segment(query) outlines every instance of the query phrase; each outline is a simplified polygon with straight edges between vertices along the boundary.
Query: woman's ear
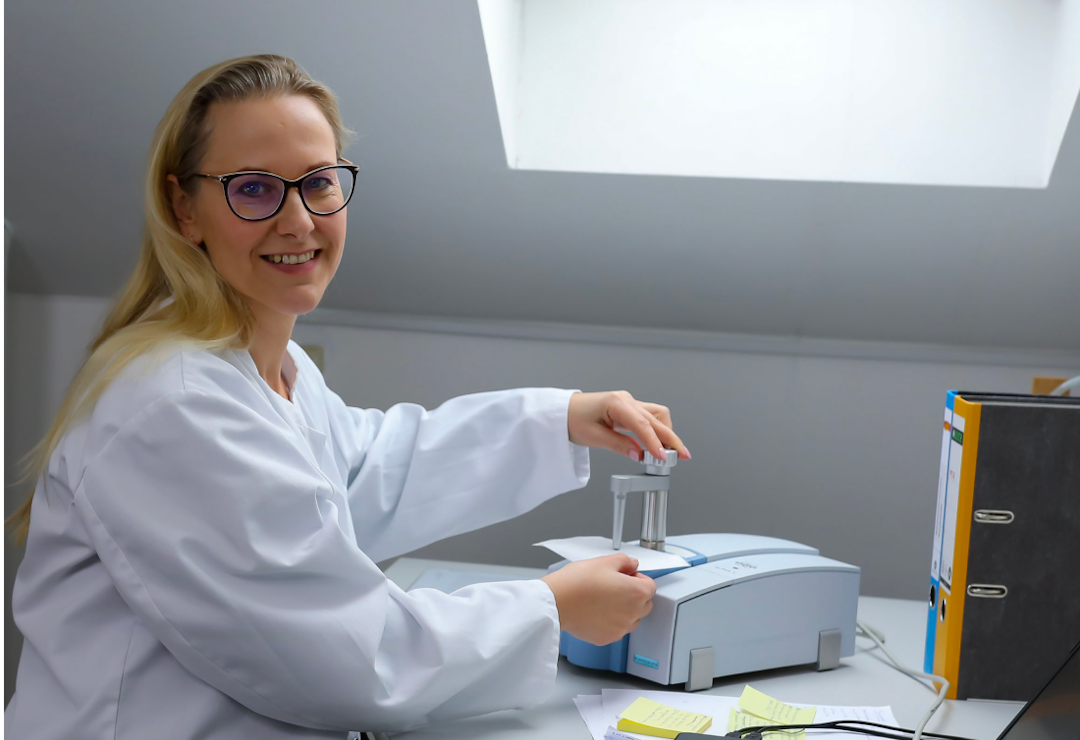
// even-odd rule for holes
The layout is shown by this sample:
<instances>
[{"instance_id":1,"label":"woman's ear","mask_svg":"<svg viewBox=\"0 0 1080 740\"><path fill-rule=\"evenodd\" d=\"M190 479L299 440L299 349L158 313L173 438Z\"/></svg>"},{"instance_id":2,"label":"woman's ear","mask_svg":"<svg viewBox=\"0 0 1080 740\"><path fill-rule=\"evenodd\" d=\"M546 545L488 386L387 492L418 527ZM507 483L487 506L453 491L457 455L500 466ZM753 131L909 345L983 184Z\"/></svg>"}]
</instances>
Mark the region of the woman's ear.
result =
<instances>
[{"instance_id":1,"label":"woman's ear","mask_svg":"<svg viewBox=\"0 0 1080 740\"><path fill-rule=\"evenodd\" d=\"M194 220L192 197L180 186L177 176L170 173L167 177L167 189L173 212L179 229L184 236L195 244L199 244L203 241Z\"/></svg>"}]
</instances>

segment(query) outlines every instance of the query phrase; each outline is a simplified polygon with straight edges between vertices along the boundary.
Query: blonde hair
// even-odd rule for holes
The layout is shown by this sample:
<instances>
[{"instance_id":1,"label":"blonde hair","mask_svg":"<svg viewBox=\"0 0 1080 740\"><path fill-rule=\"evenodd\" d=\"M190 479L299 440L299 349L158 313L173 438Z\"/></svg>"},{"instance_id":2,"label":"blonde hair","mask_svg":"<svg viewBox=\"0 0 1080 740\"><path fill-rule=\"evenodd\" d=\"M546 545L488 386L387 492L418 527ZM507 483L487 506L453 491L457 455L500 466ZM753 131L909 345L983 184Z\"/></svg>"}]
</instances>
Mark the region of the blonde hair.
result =
<instances>
[{"instance_id":1,"label":"blonde hair","mask_svg":"<svg viewBox=\"0 0 1080 740\"><path fill-rule=\"evenodd\" d=\"M88 415L108 385L135 359L176 342L189 342L204 349L247 348L253 335L254 319L246 300L217 273L204 249L190 243L178 230L167 185L167 175L174 174L185 192L194 193L199 167L208 143L207 115L213 103L292 95L308 96L320 107L334 134L339 158L351 133L342 123L335 95L327 86L315 81L293 60L277 55L253 55L225 61L196 74L174 98L156 129L150 147L144 194L144 227L141 252L136 266L89 350L89 355L73 381L47 434L28 456L26 479L45 479L50 458L65 434L75 422ZM25 543L34 492L5 523L15 530L16 543Z\"/></svg>"}]
</instances>

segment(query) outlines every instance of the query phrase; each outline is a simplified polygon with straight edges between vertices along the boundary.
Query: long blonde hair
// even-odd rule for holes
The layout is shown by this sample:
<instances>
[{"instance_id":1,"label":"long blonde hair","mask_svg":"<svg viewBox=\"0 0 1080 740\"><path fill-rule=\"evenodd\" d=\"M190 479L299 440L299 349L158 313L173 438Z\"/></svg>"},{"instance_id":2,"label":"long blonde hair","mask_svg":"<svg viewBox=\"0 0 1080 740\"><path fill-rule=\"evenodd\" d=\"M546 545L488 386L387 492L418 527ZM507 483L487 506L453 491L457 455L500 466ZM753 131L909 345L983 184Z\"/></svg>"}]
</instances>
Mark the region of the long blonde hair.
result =
<instances>
[{"instance_id":1,"label":"long blonde hair","mask_svg":"<svg viewBox=\"0 0 1080 740\"><path fill-rule=\"evenodd\" d=\"M204 249L189 242L178 229L167 187L167 175L174 174L185 192L194 193L200 163L208 146L207 113L214 103L290 95L306 95L320 107L334 134L339 158L351 133L342 123L335 95L324 85L315 81L293 60L277 55L253 55L225 61L196 74L175 97L157 127L151 143L144 193L144 228L141 253L134 270L89 349L89 356L75 377L45 438L28 454L26 479L45 479L52 454L70 427L90 412L108 385L136 358L174 342L185 341L210 350L248 347L254 328L254 319L245 298L220 277ZM34 493L5 523L14 529L16 542L25 543Z\"/></svg>"}]
</instances>

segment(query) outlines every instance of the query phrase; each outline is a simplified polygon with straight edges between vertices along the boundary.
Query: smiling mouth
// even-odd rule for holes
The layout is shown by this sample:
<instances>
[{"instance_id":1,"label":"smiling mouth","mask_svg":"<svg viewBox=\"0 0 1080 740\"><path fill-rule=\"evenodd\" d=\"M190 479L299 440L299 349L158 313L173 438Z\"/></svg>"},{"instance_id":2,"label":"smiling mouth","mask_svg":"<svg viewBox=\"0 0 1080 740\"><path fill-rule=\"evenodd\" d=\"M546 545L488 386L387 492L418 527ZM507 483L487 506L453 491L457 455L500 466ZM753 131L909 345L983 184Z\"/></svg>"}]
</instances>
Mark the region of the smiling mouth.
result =
<instances>
[{"instance_id":1,"label":"smiling mouth","mask_svg":"<svg viewBox=\"0 0 1080 740\"><path fill-rule=\"evenodd\" d=\"M320 248L303 253L297 254L261 255L262 259L271 263L278 264L303 264L315 258L322 250Z\"/></svg>"}]
</instances>

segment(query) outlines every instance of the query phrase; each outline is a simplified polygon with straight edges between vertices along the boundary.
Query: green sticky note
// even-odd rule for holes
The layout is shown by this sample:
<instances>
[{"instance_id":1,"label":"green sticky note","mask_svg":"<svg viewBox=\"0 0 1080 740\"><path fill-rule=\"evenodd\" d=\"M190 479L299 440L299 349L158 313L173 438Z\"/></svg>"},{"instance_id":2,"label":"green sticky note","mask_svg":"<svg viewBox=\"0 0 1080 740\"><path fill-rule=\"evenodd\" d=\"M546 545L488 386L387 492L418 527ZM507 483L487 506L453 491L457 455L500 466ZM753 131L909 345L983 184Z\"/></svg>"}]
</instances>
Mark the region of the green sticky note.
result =
<instances>
[{"instance_id":1,"label":"green sticky note","mask_svg":"<svg viewBox=\"0 0 1080 740\"><path fill-rule=\"evenodd\" d=\"M770 724L769 720L739 711L731 707L729 714L728 732L749 727L755 727ZM793 740L805 740L807 734L802 730L776 730L776 731L763 731L763 738L770 738L770 740L779 740L784 737Z\"/></svg>"},{"instance_id":2,"label":"green sticky note","mask_svg":"<svg viewBox=\"0 0 1080 740\"><path fill-rule=\"evenodd\" d=\"M747 685L738 701L738 705L742 711L778 724L808 724L813 723L817 708L799 708L786 704Z\"/></svg>"},{"instance_id":3,"label":"green sticky note","mask_svg":"<svg viewBox=\"0 0 1080 740\"><path fill-rule=\"evenodd\" d=\"M666 738L675 738L680 732L701 733L712 724L712 718L706 715L689 712L664 705L641 696L636 700L620 715L617 730L632 732Z\"/></svg>"}]
</instances>

